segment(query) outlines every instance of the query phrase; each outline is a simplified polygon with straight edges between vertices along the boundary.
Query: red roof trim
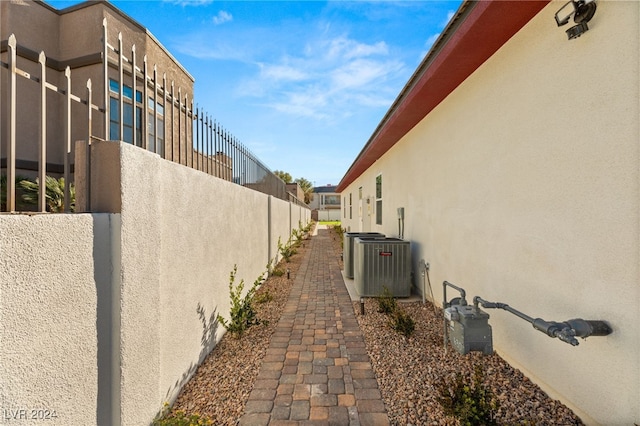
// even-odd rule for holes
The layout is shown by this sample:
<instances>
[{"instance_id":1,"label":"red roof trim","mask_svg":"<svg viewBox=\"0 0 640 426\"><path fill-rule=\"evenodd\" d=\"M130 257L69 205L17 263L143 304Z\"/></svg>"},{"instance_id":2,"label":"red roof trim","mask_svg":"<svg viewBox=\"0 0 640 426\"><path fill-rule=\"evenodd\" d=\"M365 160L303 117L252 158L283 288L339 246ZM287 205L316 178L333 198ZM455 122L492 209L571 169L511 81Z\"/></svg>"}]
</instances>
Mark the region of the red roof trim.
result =
<instances>
[{"instance_id":1,"label":"red roof trim","mask_svg":"<svg viewBox=\"0 0 640 426\"><path fill-rule=\"evenodd\" d=\"M341 192L393 146L452 92L516 33L548 4L549 0L526 1L522 0L505 1L501 0L481 1L474 4L472 9L430 63L420 66L425 68L421 74L414 74L415 82L406 94L401 94L394 109L388 112L384 121L351 166L338 186L337 191Z\"/></svg>"}]
</instances>

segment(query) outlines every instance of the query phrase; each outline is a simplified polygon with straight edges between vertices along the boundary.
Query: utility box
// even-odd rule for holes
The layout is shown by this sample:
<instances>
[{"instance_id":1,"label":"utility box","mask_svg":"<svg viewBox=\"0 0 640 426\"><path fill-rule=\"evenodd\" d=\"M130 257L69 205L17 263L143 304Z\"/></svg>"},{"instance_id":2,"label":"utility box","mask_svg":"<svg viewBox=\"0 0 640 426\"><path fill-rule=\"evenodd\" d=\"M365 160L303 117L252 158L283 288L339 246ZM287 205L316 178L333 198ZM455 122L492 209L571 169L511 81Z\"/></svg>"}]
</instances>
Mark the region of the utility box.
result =
<instances>
[{"instance_id":1,"label":"utility box","mask_svg":"<svg viewBox=\"0 0 640 426\"><path fill-rule=\"evenodd\" d=\"M360 296L369 297L379 297L386 286L394 297L409 297L411 290L411 264L410 241L394 238L378 238L356 237L354 244L354 282L356 290Z\"/></svg>"},{"instance_id":2,"label":"utility box","mask_svg":"<svg viewBox=\"0 0 640 426\"><path fill-rule=\"evenodd\" d=\"M489 315L473 306L452 305L444 310L445 319L448 321L448 330L449 340L454 348L461 354L466 354L472 351L481 351L485 354L489 355L493 353L492 342L492 331L491 327L488 323Z\"/></svg>"},{"instance_id":3,"label":"utility box","mask_svg":"<svg viewBox=\"0 0 640 426\"><path fill-rule=\"evenodd\" d=\"M352 279L354 278L354 264L353 260L354 248L354 244L355 238L361 237L376 238L385 238L384 234L376 232L345 232L343 239L343 259L345 274L346 277Z\"/></svg>"}]
</instances>

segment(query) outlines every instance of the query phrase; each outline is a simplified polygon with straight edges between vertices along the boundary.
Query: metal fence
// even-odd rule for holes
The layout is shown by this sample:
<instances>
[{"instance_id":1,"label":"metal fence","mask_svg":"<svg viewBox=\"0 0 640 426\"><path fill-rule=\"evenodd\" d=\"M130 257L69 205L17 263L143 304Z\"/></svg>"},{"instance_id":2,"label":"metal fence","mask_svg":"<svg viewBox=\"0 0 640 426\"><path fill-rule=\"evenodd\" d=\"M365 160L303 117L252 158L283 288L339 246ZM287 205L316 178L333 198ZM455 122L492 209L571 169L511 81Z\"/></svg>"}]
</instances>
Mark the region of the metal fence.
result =
<instances>
[{"instance_id":1,"label":"metal fence","mask_svg":"<svg viewBox=\"0 0 640 426\"><path fill-rule=\"evenodd\" d=\"M25 47L19 46L13 34L2 45L2 52L6 52L6 62L0 61L0 71L5 73L6 84L0 86L0 104L6 105L6 111L0 110L0 123L5 123L6 129L0 127L0 158L6 149L6 160L2 165L6 171L2 202L5 211L16 211L16 173L27 163L16 156L16 134L22 130L16 121L17 112L28 96L21 96L17 78L39 85L39 101L29 106L32 116L38 116L39 136L37 166L33 166L39 181L38 211L46 211L46 173L63 175L65 184L63 200L69 200L71 177L73 173L73 140L122 140L156 153L164 158L249 188L304 206L304 202L286 191L285 183L278 177L235 137L189 99L173 81L167 82L166 73L158 73L157 66L149 67L146 55L137 63L135 44L128 56L124 54L122 35L118 34L116 46L109 44L106 18L103 22L103 53L91 57L98 58L102 68L101 74L103 99L95 100L91 79L86 80L86 91L81 95L73 95L71 67L64 68L64 83L56 85L51 83L48 76L49 61L43 51L37 54ZM62 96L65 107L61 115L63 134L55 137L62 139L64 163L61 171L47 163L47 151L58 147L48 146L47 119L48 103L60 101L51 97L49 91ZM25 71L33 68L36 61L39 65L37 73ZM62 70L53 69L49 75L55 75ZM65 201L64 211L69 211L69 203ZM87 130L78 137L78 129Z\"/></svg>"}]
</instances>

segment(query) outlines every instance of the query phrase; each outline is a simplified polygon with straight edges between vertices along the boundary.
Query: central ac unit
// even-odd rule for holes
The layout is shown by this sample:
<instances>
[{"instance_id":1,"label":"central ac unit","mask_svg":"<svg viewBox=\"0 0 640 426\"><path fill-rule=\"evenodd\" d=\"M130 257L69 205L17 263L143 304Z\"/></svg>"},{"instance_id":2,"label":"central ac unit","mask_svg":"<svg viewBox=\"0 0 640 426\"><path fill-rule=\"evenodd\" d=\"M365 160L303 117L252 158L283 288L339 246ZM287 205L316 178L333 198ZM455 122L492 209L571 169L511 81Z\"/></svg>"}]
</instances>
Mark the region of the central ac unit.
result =
<instances>
[{"instance_id":1,"label":"central ac unit","mask_svg":"<svg viewBox=\"0 0 640 426\"><path fill-rule=\"evenodd\" d=\"M346 277L352 279L354 278L354 264L353 260L354 244L354 240L359 237L376 238L385 238L384 234L376 232L348 232L344 234L343 247L343 258L345 274Z\"/></svg>"},{"instance_id":2,"label":"central ac unit","mask_svg":"<svg viewBox=\"0 0 640 426\"><path fill-rule=\"evenodd\" d=\"M411 290L411 262L410 241L394 238L378 238L356 237L354 245L354 282L356 289L360 296L369 297L377 297L383 293L384 287L388 288L394 297L409 297Z\"/></svg>"}]
</instances>

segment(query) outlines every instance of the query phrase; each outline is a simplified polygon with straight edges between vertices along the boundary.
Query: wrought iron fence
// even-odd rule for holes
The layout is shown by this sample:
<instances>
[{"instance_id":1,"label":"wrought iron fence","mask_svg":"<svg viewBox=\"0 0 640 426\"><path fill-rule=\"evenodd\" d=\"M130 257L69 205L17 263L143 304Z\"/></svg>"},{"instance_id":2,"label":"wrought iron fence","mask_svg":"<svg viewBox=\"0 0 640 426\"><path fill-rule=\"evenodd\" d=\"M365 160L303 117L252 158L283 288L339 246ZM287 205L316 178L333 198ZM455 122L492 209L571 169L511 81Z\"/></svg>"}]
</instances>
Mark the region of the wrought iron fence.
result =
<instances>
[{"instance_id":1,"label":"wrought iron fence","mask_svg":"<svg viewBox=\"0 0 640 426\"><path fill-rule=\"evenodd\" d=\"M305 206L304 202L286 191L285 183L278 177L235 137L189 99L173 81L168 82L164 72L161 78L156 66L149 68L146 55L138 66L135 44L128 56L124 54L122 34L118 34L116 46L109 44L106 18L103 22L103 53L88 56L95 58L89 65L101 64L102 98L96 101L91 79L86 80L85 93L76 96L72 92L71 68L54 69L49 73L50 64L44 52L36 53L18 44L13 34L2 45L1 52L6 54L6 62L0 60L0 69L4 74L5 84L0 85L0 103L6 105L7 112L0 109L0 123L5 123L6 129L0 129L0 158L6 145L6 158L1 167L6 170L1 211L16 211L16 172L25 169L37 172L39 188L38 195L38 211L46 212L46 173L63 175L64 179L64 201L69 200L71 177L73 173L73 140L122 140L156 153L164 158L249 188ZM28 108L33 116L38 115L38 165L17 157L16 134L22 130L16 121L17 113L26 96L20 97L18 78L39 85L39 100ZM58 99L52 99L49 92L62 96L64 107L60 118L64 134L54 137L63 141L61 149L64 162L62 167L47 162L47 152L59 147L48 146L51 136L47 129L47 112ZM56 85L49 81L49 75L56 75L60 72L64 72L63 83ZM29 72L37 61L38 72ZM64 210L70 211L70 203L65 201ZM18 58L22 61L19 67Z\"/></svg>"}]
</instances>

